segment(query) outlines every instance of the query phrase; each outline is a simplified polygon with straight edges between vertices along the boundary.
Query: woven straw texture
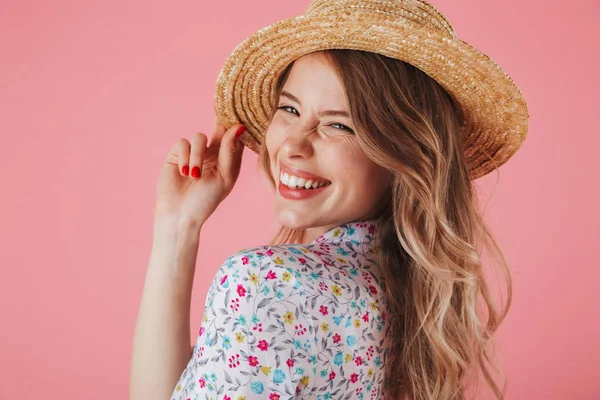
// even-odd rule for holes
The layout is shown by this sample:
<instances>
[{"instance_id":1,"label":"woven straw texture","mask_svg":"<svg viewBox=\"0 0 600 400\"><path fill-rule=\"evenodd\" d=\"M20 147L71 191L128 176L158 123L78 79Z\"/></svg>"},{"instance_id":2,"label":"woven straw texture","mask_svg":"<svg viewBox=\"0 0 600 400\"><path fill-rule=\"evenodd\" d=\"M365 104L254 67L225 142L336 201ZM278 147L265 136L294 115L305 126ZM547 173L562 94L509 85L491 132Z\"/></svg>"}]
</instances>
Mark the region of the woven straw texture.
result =
<instances>
[{"instance_id":1,"label":"woven straw texture","mask_svg":"<svg viewBox=\"0 0 600 400\"><path fill-rule=\"evenodd\" d=\"M463 116L461 131L471 180L483 176L505 163L519 148L526 137L529 117L526 102L520 90L508 75L490 58L457 37L452 27L443 15L427 2L415 0L314 0L303 15L282 20L259 30L240 43L231 53L221 70L216 83L215 104L218 115L227 128L238 122L246 126L247 134L241 136L244 144L257 153L269 123L271 111L270 99L274 96L274 86L277 79L289 63L305 54L326 49L350 49L368 51L405 61L420 69L440 83L455 100Z\"/></svg>"}]
</instances>

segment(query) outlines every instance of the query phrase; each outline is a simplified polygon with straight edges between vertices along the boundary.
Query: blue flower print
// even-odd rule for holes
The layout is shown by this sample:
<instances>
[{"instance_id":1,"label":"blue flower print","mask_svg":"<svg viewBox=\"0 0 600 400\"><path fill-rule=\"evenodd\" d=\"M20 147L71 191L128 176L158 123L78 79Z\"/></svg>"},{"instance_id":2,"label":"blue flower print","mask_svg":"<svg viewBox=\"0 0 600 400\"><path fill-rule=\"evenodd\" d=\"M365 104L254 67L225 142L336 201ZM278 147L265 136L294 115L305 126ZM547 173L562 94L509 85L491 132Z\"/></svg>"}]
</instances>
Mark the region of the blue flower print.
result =
<instances>
[{"instance_id":1,"label":"blue flower print","mask_svg":"<svg viewBox=\"0 0 600 400\"><path fill-rule=\"evenodd\" d=\"M222 347L225 349L230 349L231 347L231 342L229 337L227 336L223 336L222 339Z\"/></svg>"},{"instance_id":2,"label":"blue flower print","mask_svg":"<svg viewBox=\"0 0 600 400\"><path fill-rule=\"evenodd\" d=\"M356 342L356 337L353 335L348 335L346 339L346 343L350 346L352 346L356 345L357 341Z\"/></svg>"},{"instance_id":3,"label":"blue flower print","mask_svg":"<svg viewBox=\"0 0 600 400\"><path fill-rule=\"evenodd\" d=\"M334 361L333 359L334 364L339 365L343 364L343 356L342 352L338 352L334 357Z\"/></svg>"},{"instance_id":4,"label":"blue flower print","mask_svg":"<svg viewBox=\"0 0 600 400\"><path fill-rule=\"evenodd\" d=\"M340 247L337 250L337 254L344 255L344 256L350 254L347 251Z\"/></svg>"},{"instance_id":5,"label":"blue flower print","mask_svg":"<svg viewBox=\"0 0 600 400\"><path fill-rule=\"evenodd\" d=\"M281 370L279 369L274 370L273 381L277 384L283 383L286 377L285 373Z\"/></svg>"},{"instance_id":6,"label":"blue flower print","mask_svg":"<svg viewBox=\"0 0 600 400\"><path fill-rule=\"evenodd\" d=\"M260 394L264 391L264 384L259 381L252 381L250 385L253 393Z\"/></svg>"},{"instance_id":7,"label":"blue flower print","mask_svg":"<svg viewBox=\"0 0 600 400\"><path fill-rule=\"evenodd\" d=\"M289 251L292 253L299 255L302 255L303 253L303 252L299 250L294 247L289 247Z\"/></svg>"},{"instance_id":8,"label":"blue flower print","mask_svg":"<svg viewBox=\"0 0 600 400\"><path fill-rule=\"evenodd\" d=\"M336 325L339 325L343 319L343 315L338 315L340 316L336 316L332 317L333 320Z\"/></svg>"}]
</instances>

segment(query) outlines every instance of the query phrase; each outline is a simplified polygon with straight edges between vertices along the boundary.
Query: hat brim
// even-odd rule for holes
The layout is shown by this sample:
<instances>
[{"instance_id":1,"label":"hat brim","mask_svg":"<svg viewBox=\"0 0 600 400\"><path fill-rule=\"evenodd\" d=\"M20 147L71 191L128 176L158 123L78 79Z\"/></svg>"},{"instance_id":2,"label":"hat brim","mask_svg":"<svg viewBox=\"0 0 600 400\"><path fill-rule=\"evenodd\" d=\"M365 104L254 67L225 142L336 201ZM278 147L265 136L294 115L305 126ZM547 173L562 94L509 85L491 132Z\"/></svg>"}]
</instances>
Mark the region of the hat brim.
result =
<instances>
[{"instance_id":1,"label":"hat brim","mask_svg":"<svg viewBox=\"0 0 600 400\"><path fill-rule=\"evenodd\" d=\"M280 21L259 30L247 38L233 50L221 70L216 83L215 106L219 117L226 127L240 122L246 126L247 134L242 137L245 145L257 153L269 123L274 86L278 77L291 62L308 53L329 49L348 49L369 51L410 63L432 77L453 97L463 116L462 135L466 160L471 179L479 178L503 164L519 149L527 134L529 115L524 97L507 73L490 58L465 42L447 33L393 20L370 22L353 19L343 14L325 16L298 16Z\"/></svg>"}]
</instances>

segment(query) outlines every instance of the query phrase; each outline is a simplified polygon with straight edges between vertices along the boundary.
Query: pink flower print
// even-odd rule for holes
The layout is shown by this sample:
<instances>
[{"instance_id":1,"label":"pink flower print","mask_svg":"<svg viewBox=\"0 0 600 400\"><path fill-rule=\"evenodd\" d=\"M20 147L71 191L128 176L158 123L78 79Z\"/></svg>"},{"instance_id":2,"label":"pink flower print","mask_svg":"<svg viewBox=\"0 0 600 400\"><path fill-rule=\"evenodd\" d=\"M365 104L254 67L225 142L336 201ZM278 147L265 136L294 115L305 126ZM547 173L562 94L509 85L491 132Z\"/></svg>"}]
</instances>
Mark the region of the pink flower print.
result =
<instances>
[{"instance_id":1,"label":"pink flower print","mask_svg":"<svg viewBox=\"0 0 600 400\"><path fill-rule=\"evenodd\" d=\"M293 360L289 358L288 359L286 362L286 363L290 368L294 366L295 363L294 360Z\"/></svg>"},{"instance_id":2,"label":"pink flower print","mask_svg":"<svg viewBox=\"0 0 600 400\"><path fill-rule=\"evenodd\" d=\"M358 378L358 374L356 373L352 373L350 379L352 383L353 383L357 382Z\"/></svg>"},{"instance_id":3,"label":"pink flower print","mask_svg":"<svg viewBox=\"0 0 600 400\"><path fill-rule=\"evenodd\" d=\"M370 235L373 235L375 232L375 227L374 225L370 225L368 229Z\"/></svg>"},{"instance_id":4,"label":"pink flower print","mask_svg":"<svg viewBox=\"0 0 600 400\"><path fill-rule=\"evenodd\" d=\"M274 253L270 248L266 253L267 256L272 256Z\"/></svg>"},{"instance_id":5,"label":"pink flower print","mask_svg":"<svg viewBox=\"0 0 600 400\"><path fill-rule=\"evenodd\" d=\"M384 322L386 319L386 314L384 310L381 314L381 317Z\"/></svg>"},{"instance_id":6,"label":"pink flower print","mask_svg":"<svg viewBox=\"0 0 600 400\"><path fill-rule=\"evenodd\" d=\"M369 290L372 294L376 295L378 292L375 286L371 285L369 286Z\"/></svg>"},{"instance_id":7,"label":"pink flower print","mask_svg":"<svg viewBox=\"0 0 600 400\"><path fill-rule=\"evenodd\" d=\"M340 335L336 333L333 337L333 342L336 344L340 342L341 338L341 336Z\"/></svg>"},{"instance_id":8,"label":"pink flower print","mask_svg":"<svg viewBox=\"0 0 600 400\"><path fill-rule=\"evenodd\" d=\"M198 336L202 336L205 330L204 327L200 327L198 334Z\"/></svg>"},{"instance_id":9,"label":"pink flower print","mask_svg":"<svg viewBox=\"0 0 600 400\"><path fill-rule=\"evenodd\" d=\"M369 320L368 312L365 312L365 313L362 318L364 320L362 321L368 322Z\"/></svg>"},{"instance_id":10,"label":"pink flower print","mask_svg":"<svg viewBox=\"0 0 600 400\"><path fill-rule=\"evenodd\" d=\"M199 385L202 389L203 388L207 385L206 384L205 380L202 376L199 380Z\"/></svg>"},{"instance_id":11,"label":"pink flower print","mask_svg":"<svg viewBox=\"0 0 600 400\"><path fill-rule=\"evenodd\" d=\"M321 315L326 315L328 314L328 310L327 306L321 305L319 311L323 314Z\"/></svg>"},{"instance_id":12,"label":"pink flower print","mask_svg":"<svg viewBox=\"0 0 600 400\"><path fill-rule=\"evenodd\" d=\"M242 259L242 263L243 265L247 265L249 261L249 258L247 256L243 256Z\"/></svg>"},{"instance_id":13,"label":"pink flower print","mask_svg":"<svg viewBox=\"0 0 600 400\"><path fill-rule=\"evenodd\" d=\"M270 269L266 277L266 280L272 279L276 279L276 274L271 270Z\"/></svg>"},{"instance_id":14,"label":"pink flower print","mask_svg":"<svg viewBox=\"0 0 600 400\"><path fill-rule=\"evenodd\" d=\"M257 347L261 350L264 351L266 351L267 350L269 346L266 340L260 340Z\"/></svg>"},{"instance_id":15,"label":"pink flower print","mask_svg":"<svg viewBox=\"0 0 600 400\"><path fill-rule=\"evenodd\" d=\"M229 364L228 363L229 368L235 368L240 365L240 363L239 359L240 355L238 354L236 354L227 359Z\"/></svg>"},{"instance_id":16,"label":"pink flower print","mask_svg":"<svg viewBox=\"0 0 600 400\"><path fill-rule=\"evenodd\" d=\"M323 260L323 263L328 266L332 266L332 263L326 260Z\"/></svg>"},{"instance_id":17,"label":"pink flower print","mask_svg":"<svg viewBox=\"0 0 600 400\"><path fill-rule=\"evenodd\" d=\"M244 297L246 292L246 290L242 284L238 284L237 288L237 292L240 297Z\"/></svg>"},{"instance_id":18,"label":"pink flower print","mask_svg":"<svg viewBox=\"0 0 600 400\"><path fill-rule=\"evenodd\" d=\"M275 393L271 393L269 396L269 400L278 400L280 399L280 395Z\"/></svg>"},{"instance_id":19,"label":"pink flower print","mask_svg":"<svg viewBox=\"0 0 600 400\"><path fill-rule=\"evenodd\" d=\"M302 258L298 258L298 260L301 264L305 264L307 262L306 259Z\"/></svg>"},{"instance_id":20,"label":"pink flower print","mask_svg":"<svg viewBox=\"0 0 600 400\"><path fill-rule=\"evenodd\" d=\"M256 356L249 356L248 359L249 365L252 366L257 366L258 364L258 360Z\"/></svg>"},{"instance_id":21,"label":"pink flower print","mask_svg":"<svg viewBox=\"0 0 600 400\"><path fill-rule=\"evenodd\" d=\"M329 379L332 380L334 379L336 375L334 371L331 371L329 375Z\"/></svg>"},{"instance_id":22,"label":"pink flower print","mask_svg":"<svg viewBox=\"0 0 600 400\"><path fill-rule=\"evenodd\" d=\"M228 276L229 275L224 275L221 280L220 283L222 286L223 284L227 278Z\"/></svg>"},{"instance_id":23,"label":"pink flower print","mask_svg":"<svg viewBox=\"0 0 600 400\"><path fill-rule=\"evenodd\" d=\"M302 324L298 324L300 325L295 325L294 327L296 330L297 335L302 335L306 333L307 332L307 328L305 326L304 328Z\"/></svg>"},{"instance_id":24,"label":"pink flower print","mask_svg":"<svg viewBox=\"0 0 600 400\"><path fill-rule=\"evenodd\" d=\"M223 400L231 400L231 397L227 396L229 395L224 395L224 396Z\"/></svg>"},{"instance_id":25,"label":"pink flower print","mask_svg":"<svg viewBox=\"0 0 600 400\"><path fill-rule=\"evenodd\" d=\"M358 356L355 360L356 365L359 366L361 365L363 361L361 356Z\"/></svg>"}]
</instances>

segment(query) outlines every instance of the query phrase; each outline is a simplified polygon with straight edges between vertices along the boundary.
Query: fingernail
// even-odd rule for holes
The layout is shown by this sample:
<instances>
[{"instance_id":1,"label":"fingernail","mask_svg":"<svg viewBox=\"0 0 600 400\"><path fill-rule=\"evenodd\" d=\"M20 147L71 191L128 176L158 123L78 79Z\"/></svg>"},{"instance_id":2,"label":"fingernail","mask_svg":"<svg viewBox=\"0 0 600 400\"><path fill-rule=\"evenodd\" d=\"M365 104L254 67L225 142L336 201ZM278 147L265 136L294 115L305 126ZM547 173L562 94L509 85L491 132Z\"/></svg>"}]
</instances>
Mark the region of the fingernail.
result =
<instances>
[{"instance_id":1,"label":"fingernail","mask_svg":"<svg viewBox=\"0 0 600 400\"><path fill-rule=\"evenodd\" d=\"M191 172L191 176L195 178L199 178L200 176L200 170L198 166L194 166L196 167L193 167Z\"/></svg>"},{"instance_id":2,"label":"fingernail","mask_svg":"<svg viewBox=\"0 0 600 400\"><path fill-rule=\"evenodd\" d=\"M186 165L182 168L182 173L187 176L189 173L189 167L190 166Z\"/></svg>"},{"instance_id":3,"label":"fingernail","mask_svg":"<svg viewBox=\"0 0 600 400\"><path fill-rule=\"evenodd\" d=\"M236 137L238 137L245 131L246 127L242 125L240 128L239 127L236 133Z\"/></svg>"}]
</instances>

